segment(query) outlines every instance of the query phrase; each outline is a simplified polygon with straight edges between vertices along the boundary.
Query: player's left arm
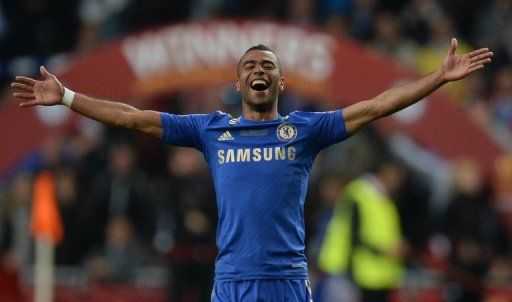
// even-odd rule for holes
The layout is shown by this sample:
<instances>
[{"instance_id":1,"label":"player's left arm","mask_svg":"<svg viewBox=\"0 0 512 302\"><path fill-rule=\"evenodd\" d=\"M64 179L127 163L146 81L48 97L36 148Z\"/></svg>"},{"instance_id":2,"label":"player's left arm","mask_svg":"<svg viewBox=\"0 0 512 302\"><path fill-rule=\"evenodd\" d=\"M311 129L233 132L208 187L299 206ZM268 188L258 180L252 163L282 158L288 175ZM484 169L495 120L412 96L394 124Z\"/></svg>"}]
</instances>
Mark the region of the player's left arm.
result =
<instances>
[{"instance_id":1,"label":"player's left arm","mask_svg":"<svg viewBox=\"0 0 512 302\"><path fill-rule=\"evenodd\" d=\"M449 81L455 81L461 79L474 72L483 69L485 64L489 63L493 54L488 48L483 48L461 55L456 55L455 52L458 44L456 39L452 37L451 46L440 68L420 79L407 84L389 89L372 99L359 102L347 107L342 111L346 129L349 134L354 134L362 128L377 119L390 115L419 101Z\"/></svg>"}]
</instances>

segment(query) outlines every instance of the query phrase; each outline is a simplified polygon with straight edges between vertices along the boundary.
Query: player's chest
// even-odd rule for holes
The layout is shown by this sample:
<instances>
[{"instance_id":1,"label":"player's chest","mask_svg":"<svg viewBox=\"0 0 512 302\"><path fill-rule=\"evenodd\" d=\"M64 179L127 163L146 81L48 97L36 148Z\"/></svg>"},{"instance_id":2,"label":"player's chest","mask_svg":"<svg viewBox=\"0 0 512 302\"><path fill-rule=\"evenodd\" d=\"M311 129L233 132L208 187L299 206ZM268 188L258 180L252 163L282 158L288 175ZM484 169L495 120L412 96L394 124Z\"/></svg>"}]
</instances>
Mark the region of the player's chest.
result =
<instances>
[{"instance_id":1,"label":"player's chest","mask_svg":"<svg viewBox=\"0 0 512 302\"><path fill-rule=\"evenodd\" d=\"M270 167L277 169L295 165L303 158L308 155L308 143L310 139L308 131L300 125L296 125L289 123L280 123L280 124L263 127L222 127L210 129L206 132L208 144L208 154L210 166L220 169L233 166L242 166L246 168L255 168Z\"/></svg>"}]
</instances>

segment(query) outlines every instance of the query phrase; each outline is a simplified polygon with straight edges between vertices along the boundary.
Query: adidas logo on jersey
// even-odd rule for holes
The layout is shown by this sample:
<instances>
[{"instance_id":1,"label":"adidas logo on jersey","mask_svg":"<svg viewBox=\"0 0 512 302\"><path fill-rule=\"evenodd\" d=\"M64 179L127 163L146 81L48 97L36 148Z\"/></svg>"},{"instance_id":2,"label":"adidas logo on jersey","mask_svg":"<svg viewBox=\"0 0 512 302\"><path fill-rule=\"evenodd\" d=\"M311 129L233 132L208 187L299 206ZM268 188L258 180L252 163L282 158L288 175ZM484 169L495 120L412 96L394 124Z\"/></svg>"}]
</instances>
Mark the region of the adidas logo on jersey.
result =
<instances>
[{"instance_id":1,"label":"adidas logo on jersey","mask_svg":"<svg viewBox=\"0 0 512 302\"><path fill-rule=\"evenodd\" d=\"M231 135L230 131L226 131L221 135L219 136L218 141L233 141L234 139L235 138Z\"/></svg>"}]
</instances>

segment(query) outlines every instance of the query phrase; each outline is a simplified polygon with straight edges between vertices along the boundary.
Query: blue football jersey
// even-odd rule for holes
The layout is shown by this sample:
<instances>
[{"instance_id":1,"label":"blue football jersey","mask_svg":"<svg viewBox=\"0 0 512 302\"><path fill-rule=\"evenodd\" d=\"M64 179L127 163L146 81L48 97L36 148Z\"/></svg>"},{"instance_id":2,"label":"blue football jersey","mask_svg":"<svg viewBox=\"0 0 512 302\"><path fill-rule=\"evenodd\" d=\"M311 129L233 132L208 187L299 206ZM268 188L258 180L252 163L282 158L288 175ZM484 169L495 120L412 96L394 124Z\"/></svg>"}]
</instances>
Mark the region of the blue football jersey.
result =
<instances>
[{"instance_id":1,"label":"blue football jersey","mask_svg":"<svg viewBox=\"0 0 512 302\"><path fill-rule=\"evenodd\" d=\"M307 279L307 267L305 246L304 204L310 171L316 156L320 150L348 137L342 115L342 110L329 112L294 112L271 121L250 121L242 117L234 118L228 114L220 112L209 114L178 115L161 113L163 132L161 141L175 145L196 148L202 152L210 168L214 180L219 216L217 235L218 255L216 260L215 277L216 281L229 281L263 279Z\"/></svg>"}]
</instances>

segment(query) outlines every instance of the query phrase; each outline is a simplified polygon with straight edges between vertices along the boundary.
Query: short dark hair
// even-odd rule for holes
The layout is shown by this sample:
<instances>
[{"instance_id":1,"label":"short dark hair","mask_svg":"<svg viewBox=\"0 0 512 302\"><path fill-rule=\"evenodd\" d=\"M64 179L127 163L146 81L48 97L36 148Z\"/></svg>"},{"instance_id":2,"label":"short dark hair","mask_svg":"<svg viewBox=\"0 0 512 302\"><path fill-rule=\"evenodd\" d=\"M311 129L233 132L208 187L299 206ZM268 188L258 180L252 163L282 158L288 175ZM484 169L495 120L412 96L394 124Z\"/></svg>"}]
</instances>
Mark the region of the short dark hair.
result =
<instances>
[{"instance_id":1,"label":"short dark hair","mask_svg":"<svg viewBox=\"0 0 512 302\"><path fill-rule=\"evenodd\" d=\"M250 51L255 50L269 51L275 54L273 50L268 47L267 45L263 44L259 44L255 45L246 50L244 54Z\"/></svg>"},{"instance_id":2,"label":"short dark hair","mask_svg":"<svg viewBox=\"0 0 512 302\"><path fill-rule=\"evenodd\" d=\"M271 48L264 44L258 44L256 45L255 45L246 50L242 56L241 56L239 61L237 65L237 75L238 73L238 69L242 60L242 59L248 52L253 50L268 51L274 54L277 60L278 65L281 72L282 72L280 59L279 58L277 55Z\"/></svg>"}]
</instances>

